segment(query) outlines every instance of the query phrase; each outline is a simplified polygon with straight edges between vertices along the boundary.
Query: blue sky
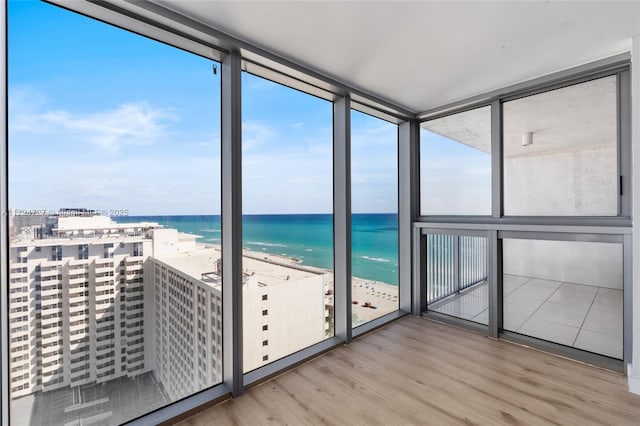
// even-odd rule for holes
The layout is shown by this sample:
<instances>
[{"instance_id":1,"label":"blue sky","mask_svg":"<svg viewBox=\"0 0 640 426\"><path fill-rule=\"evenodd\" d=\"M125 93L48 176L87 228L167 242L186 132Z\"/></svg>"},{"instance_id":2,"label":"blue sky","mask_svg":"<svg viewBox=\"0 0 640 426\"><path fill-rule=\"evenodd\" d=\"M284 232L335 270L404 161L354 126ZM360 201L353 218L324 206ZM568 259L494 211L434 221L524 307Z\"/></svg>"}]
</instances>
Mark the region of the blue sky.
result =
<instances>
[{"instance_id":1,"label":"blue sky","mask_svg":"<svg viewBox=\"0 0 640 426\"><path fill-rule=\"evenodd\" d=\"M40 2L9 1L9 112L10 208L57 210L62 207L81 207L99 209L128 209L131 215L198 214L220 213L220 77L211 73L212 61ZM243 75L243 207L245 213L326 213L332 211L332 121L331 103L247 74ZM391 212L397 210L396 126L354 111L352 118L353 212Z\"/></svg>"},{"instance_id":2,"label":"blue sky","mask_svg":"<svg viewBox=\"0 0 640 426\"><path fill-rule=\"evenodd\" d=\"M426 201L421 204L421 214L426 215L491 215L491 155L425 129L421 127L420 136L421 175L420 179L421 199Z\"/></svg>"}]
</instances>

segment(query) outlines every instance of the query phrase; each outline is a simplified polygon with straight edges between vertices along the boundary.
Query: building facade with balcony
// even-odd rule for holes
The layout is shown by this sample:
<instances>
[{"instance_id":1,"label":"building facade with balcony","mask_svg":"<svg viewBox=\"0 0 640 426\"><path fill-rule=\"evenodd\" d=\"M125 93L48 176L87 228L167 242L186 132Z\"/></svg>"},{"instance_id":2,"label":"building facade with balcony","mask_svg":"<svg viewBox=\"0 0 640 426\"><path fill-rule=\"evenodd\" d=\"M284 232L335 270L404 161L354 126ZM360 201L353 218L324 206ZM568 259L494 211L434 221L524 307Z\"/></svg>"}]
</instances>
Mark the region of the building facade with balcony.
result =
<instances>
[{"instance_id":1,"label":"building facade with balcony","mask_svg":"<svg viewBox=\"0 0 640 426\"><path fill-rule=\"evenodd\" d=\"M152 251L150 230L159 225L145 223L118 225L107 218L99 216L75 217L51 217L39 224L32 223L17 230L13 248L10 255L10 290L13 307L10 316L11 328L15 334L10 345L10 356L15 373L11 382L12 397L17 398L35 392L109 381L122 376L134 376L150 370L145 358L145 324L143 267L145 258ZM54 220L56 227L47 232L43 224Z\"/></svg>"}]
</instances>

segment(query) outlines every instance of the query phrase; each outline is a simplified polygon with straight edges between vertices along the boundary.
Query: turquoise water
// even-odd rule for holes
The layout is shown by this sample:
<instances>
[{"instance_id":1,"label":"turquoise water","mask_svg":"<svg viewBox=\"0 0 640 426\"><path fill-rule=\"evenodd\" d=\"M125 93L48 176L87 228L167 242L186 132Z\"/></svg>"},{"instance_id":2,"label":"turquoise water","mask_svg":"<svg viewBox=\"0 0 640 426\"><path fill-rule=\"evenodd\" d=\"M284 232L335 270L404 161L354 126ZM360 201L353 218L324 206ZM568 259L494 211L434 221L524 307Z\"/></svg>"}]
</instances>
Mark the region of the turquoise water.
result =
<instances>
[{"instance_id":1,"label":"turquoise water","mask_svg":"<svg viewBox=\"0 0 640 426\"><path fill-rule=\"evenodd\" d=\"M294 214L290 215L246 215L243 219L243 246L252 250L292 257L300 260L303 264L325 268L333 268L333 216L325 214ZM354 214L352 218L352 271L354 276L397 285L398 279L397 238L398 234L396 214ZM199 235L198 243L220 244L221 240L220 216L197 216L193 216L155 216L119 217L113 219L119 222L132 222L145 221L156 222L168 228L175 228L182 232Z\"/></svg>"}]
</instances>

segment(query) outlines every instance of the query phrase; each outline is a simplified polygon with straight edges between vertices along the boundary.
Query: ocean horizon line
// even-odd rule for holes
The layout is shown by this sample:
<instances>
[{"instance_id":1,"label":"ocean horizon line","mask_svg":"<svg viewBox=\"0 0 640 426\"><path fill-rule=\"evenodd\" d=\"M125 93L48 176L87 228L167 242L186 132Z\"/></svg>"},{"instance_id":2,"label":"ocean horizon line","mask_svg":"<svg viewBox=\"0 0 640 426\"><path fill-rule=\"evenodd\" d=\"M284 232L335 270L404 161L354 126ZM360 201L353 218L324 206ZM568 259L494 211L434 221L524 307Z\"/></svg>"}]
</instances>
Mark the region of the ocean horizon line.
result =
<instances>
[{"instance_id":1,"label":"ocean horizon line","mask_svg":"<svg viewBox=\"0 0 640 426\"><path fill-rule=\"evenodd\" d=\"M270 214L243 214L242 223L243 246L257 252L299 259L306 265L322 268L332 268L334 260L334 230L335 218L333 214L321 213L302 213ZM397 255L398 213L355 213L351 215L352 231L352 274L356 277L397 285ZM146 222L157 223L166 228L172 228L187 234L197 235L199 243L218 245L221 241L222 215L139 215L113 218L116 222L123 223Z\"/></svg>"}]
</instances>

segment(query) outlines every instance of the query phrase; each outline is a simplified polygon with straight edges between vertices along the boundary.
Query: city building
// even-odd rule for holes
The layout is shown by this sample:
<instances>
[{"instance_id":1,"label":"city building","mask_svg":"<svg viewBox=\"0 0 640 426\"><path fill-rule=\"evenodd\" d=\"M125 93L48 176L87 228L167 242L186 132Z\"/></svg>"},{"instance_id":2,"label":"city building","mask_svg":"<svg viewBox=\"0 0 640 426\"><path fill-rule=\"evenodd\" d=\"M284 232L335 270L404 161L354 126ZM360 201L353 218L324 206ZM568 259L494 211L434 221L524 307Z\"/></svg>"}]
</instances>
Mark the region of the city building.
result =
<instances>
[{"instance_id":1,"label":"city building","mask_svg":"<svg viewBox=\"0 0 640 426\"><path fill-rule=\"evenodd\" d=\"M144 285L144 261L152 251L152 231L160 225L149 223L117 224L107 217L90 215L74 216L51 216L14 217L13 222L16 226L16 236L12 243L9 283L11 302L10 322L13 335L10 345L12 368L12 397L16 398L39 391L46 392L64 387L106 382L124 376L135 376L148 371L150 366L145 357L145 332Z\"/></svg>"},{"instance_id":2,"label":"city building","mask_svg":"<svg viewBox=\"0 0 640 426\"><path fill-rule=\"evenodd\" d=\"M222 374L222 337L221 256L219 247L201 247L196 250L175 255L152 256L148 259L147 274L155 292L154 373L172 400L178 399L219 382ZM278 261L272 256L261 256L247 252L243 260L244 277L242 290L245 309L243 314L245 351L244 369L250 371L324 339L330 327L328 311L324 296L332 278L329 273L313 268L300 267L284 259Z\"/></svg>"},{"instance_id":3,"label":"city building","mask_svg":"<svg viewBox=\"0 0 640 426\"><path fill-rule=\"evenodd\" d=\"M110 218L89 212L65 211L55 215L13 217L16 236L10 261L11 323L12 398L69 387L106 382L151 372L170 400L176 400L220 382L222 373L222 333L221 254L219 246L196 244L197 235L187 234L149 222L117 223ZM324 339L331 327L330 302L326 296L333 281L329 271L297 265L295 260L246 251L244 262L243 296L245 301L245 368L250 371Z\"/></svg>"}]
</instances>

